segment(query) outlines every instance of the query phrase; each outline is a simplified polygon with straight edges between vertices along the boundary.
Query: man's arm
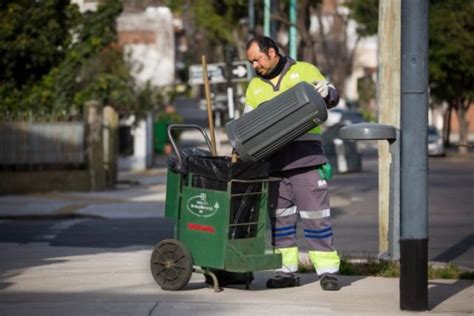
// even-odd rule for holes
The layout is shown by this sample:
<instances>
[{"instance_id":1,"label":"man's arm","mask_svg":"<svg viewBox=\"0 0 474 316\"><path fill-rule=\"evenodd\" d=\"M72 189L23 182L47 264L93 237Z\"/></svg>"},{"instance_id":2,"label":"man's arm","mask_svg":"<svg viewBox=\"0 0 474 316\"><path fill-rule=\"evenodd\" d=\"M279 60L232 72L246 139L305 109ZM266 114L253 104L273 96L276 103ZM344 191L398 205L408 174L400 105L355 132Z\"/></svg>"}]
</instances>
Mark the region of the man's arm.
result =
<instances>
[{"instance_id":1,"label":"man's arm","mask_svg":"<svg viewBox=\"0 0 474 316\"><path fill-rule=\"evenodd\" d=\"M325 101L328 109L335 107L339 102L340 97L336 89L333 85L328 83L328 94L326 98L324 98Z\"/></svg>"},{"instance_id":2,"label":"man's arm","mask_svg":"<svg viewBox=\"0 0 474 316\"><path fill-rule=\"evenodd\" d=\"M305 66L298 69L302 75L303 80L307 81L313 84L320 95L324 98L326 105L328 109L335 107L339 101L339 94L334 86L328 82L317 67L311 64L304 62L299 62L298 65Z\"/></svg>"},{"instance_id":3,"label":"man's arm","mask_svg":"<svg viewBox=\"0 0 474 316\"><path fill-rule=\"evenodd\" d=\"M319 80L321 81L316 81L314 85L319 94L323 97L326 103L327 108L329 109L334 107L338 104L339 100L339 95L335 87L331 84L325 80Z\"/></svg>"}]
</instances>

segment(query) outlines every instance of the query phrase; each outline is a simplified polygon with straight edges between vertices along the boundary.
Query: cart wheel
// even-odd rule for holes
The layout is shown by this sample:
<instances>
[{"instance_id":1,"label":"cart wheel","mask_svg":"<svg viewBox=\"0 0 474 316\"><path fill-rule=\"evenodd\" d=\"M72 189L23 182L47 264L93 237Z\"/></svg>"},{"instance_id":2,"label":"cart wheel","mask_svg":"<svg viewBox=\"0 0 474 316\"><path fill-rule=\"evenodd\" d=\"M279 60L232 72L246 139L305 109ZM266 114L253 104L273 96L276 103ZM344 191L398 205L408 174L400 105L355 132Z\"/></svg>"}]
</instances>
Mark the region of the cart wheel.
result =
<instances>
[{"instance_id":1,"label":"cart wheel","mask_svg":"<svg viewBox=\"0 0 474 316\"><path fill-rule=\"evenodd\" d=\"M163 290L170 290L174 291L183 288L190 280L193 269L193 265L192 258L189 252L180 241L173 239L168 239L160 242L156 245L152 253L151 260L151 269L153 277Z\"/></svg>"}]
</instances>

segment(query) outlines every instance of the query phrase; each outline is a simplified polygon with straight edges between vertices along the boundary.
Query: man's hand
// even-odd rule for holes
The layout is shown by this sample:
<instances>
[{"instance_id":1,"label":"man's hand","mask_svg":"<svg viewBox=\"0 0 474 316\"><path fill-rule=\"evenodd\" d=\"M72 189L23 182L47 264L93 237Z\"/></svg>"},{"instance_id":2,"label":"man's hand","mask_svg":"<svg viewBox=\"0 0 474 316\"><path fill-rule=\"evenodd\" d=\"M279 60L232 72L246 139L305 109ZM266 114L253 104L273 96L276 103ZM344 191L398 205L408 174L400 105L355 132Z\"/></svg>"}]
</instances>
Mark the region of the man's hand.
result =
<instances>
[{"instance_id":1,"label":"man's hand","mask_svg":"<svg viewBox=\"0 0 474 316\"><path fill-rule=\"evenodd\" d=\"M324 98L326 98L328 95L329 91L328 87L328 83L326 80L322 80L320 81L316 81L314 84L314 86L318 93Z\"/></svg>"}]
</instances>

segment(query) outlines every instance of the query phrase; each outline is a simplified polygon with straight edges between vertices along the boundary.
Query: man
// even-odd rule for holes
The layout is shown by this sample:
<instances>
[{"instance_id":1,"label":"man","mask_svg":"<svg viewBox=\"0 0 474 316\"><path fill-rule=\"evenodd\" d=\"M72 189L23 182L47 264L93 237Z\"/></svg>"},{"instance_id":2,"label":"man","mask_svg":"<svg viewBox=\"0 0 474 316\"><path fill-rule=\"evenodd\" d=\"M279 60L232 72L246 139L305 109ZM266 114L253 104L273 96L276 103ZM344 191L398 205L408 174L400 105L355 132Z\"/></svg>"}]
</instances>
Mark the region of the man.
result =
<instances>
[{"instance_id":1,"label":"man","mask_svg":"<svg viewBox=\"0 0 474 316\"><path fill-rule=\"evenodd\" d=\"M314 265L323 290L339 290L338 280L335 275L339 269L340 260L333 246L332 227L329 219L330 211L327 181L331 176L330 167L322 149L320 128L317 127L295 140L270 158L271 172L282 179L271 194L276 201L270 202L272 211L272 246L282 254L282 267L276 271L274 277L268 280L267 287L272 288L290 287L299 285L299 279L295 276L298 266L298 249L296 245L296 224L299 213L309 249L309 258ZM246 94L246 113L300 82L304 81L314 84L316 89L324 99L328 108L336 106L339 99L337 91L324 77L314 65L304 62L299 62L280 54L276 44L270 37L258 36L248 41L246 49L247 57L258 75L250 81Z\"/></svg>"}]
</instances>

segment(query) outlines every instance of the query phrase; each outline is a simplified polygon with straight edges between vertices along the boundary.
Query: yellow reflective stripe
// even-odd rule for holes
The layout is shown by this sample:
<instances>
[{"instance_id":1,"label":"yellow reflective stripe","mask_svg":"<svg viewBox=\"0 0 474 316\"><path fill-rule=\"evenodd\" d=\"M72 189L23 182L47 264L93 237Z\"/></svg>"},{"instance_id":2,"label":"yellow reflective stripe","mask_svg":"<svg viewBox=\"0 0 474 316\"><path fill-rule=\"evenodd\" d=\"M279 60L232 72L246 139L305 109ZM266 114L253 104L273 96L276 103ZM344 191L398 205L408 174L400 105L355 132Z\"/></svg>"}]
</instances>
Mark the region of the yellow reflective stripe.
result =
<instances>
[{"instance_id":1,"label":"yellow reflective stripe","mask_svg":"<svg viewBox=\"0 0 474 316\"><path fill-rule=\"evenodd\" d=\"M308 255L311 261L315 267L317 274L320 275L326 273L335 273L339 271L340 259L336 251L329 252L315 251L308 251Z\"/></svg>"},{"instance_id":2,"label":"yellow reflective stripe","mask_svg":"<svg viewBox=\"0 0 474 316\"><path fill-rule=\"evenodd\" d=\"M309 134L321 134L321 127L319 126L316 127L307 132Z\"/></svg>"},{"instance_id":3,"label":"yellow reflective stripe","mask_svg":"<svg viewBox=\"0 0 474 316\"><path fill-rule=\"evenodd\" d=\"M277 253L281 253L282 255L282 267L281 269L277 269L277 271L280 271L288 273L297 272L298 266L298 260L299 256L298 249L297 247L291 247L287 248L276 248L273 250Z\"/></svg>"}]
</instances>

